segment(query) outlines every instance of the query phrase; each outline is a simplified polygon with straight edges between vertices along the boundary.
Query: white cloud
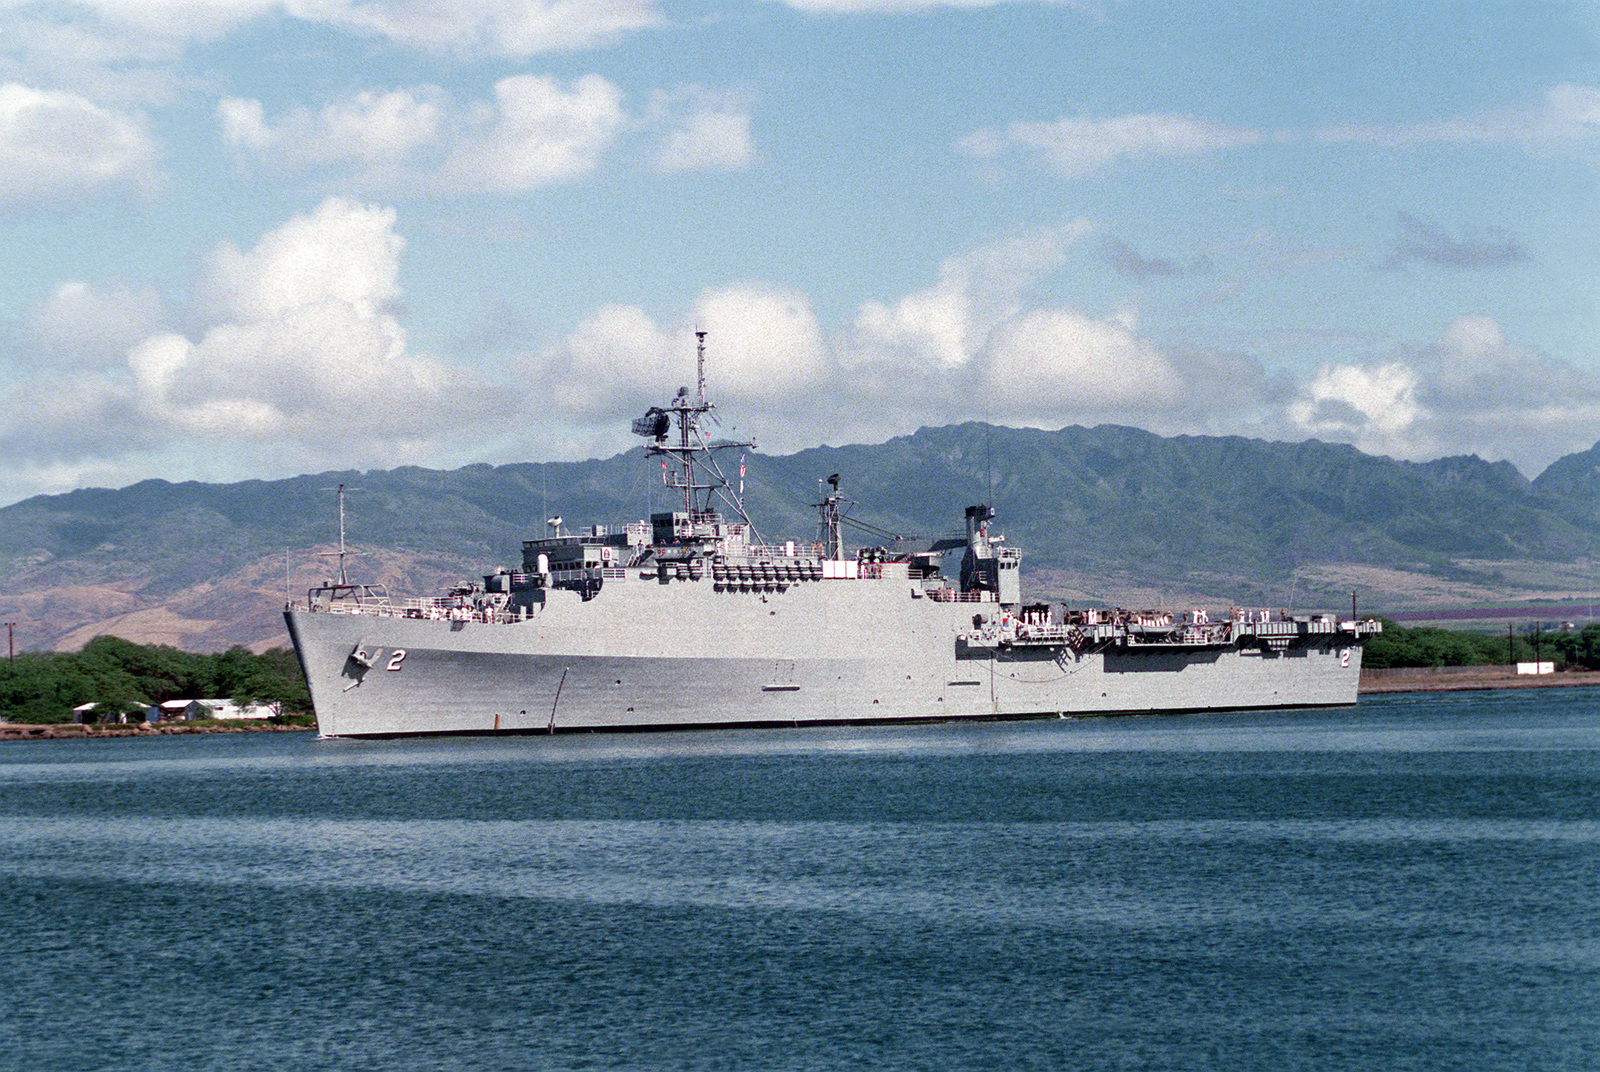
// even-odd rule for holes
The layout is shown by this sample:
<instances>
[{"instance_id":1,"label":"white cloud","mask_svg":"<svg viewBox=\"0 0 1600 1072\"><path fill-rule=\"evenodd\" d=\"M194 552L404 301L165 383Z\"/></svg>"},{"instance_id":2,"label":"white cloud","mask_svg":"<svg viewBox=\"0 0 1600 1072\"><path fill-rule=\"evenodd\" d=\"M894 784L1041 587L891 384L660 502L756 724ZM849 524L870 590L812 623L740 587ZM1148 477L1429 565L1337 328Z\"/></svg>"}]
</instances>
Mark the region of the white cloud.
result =
<instances>
[{"instance_id":1,"label":"white cloud","mask_svg":"<svg viewBox=\"0 0 1600 1072\"><path fill-rule=\"evenodd\" d=\"M555 51L571 51L605 44L624 34L661 25L664 20L654 0L462 0L383 0L363 3L352 0L326 0L322 3L291 4L291 10L297 16L360 32L377 34L397 42L428 51L474 56L524 57Z\"/></svg>"},{"instance_id":2,"label":"white cloud","mask_svg":"<svg viewBox=\"0 0 1600 1072\"><path fill-rule=\"evenodd\" d=\"M1340 364L1323 366L1287 408L1287 418L1302 434L1351 442L1368 453L1412 456L1419 442L1418 425L1427 414L1417 397L1420 380L1415 370L1400 361L1368 365Z\"/></svg>"},{"instance_id":3,"label":"white cloud","mask_svg":"<svg viewBox=\"0 0 1600 1072\"><path fill-rule=\"evenodd\" d=\"M1066 177L1084 177L1104 170L1121 161L1173 156L1196 156L1211 151L1261 143L1267 136L1258 131L1228 127L1209 120L1174 113L1135 114L1104 119L1066 118L1051 122L1012 122L1002 129L981 129L961 140L956 147L967 155L983 159L995 158L1012 149L1038 153L1049 167Z\"/></svg>"},{"instance_id":4,"label":"white cloud","mask_svg":"<svg viewBox=\"0 0 1600 1072\"><path fill-rule=\"evenodd\" d=\"M103 106L127 107L169 103L175 98L181 78L172 66L181 53L179 45L126 29L106 25L89 18L65 22L42 7L7 10L0 6L0 39L6 46L0 53L0 75L33 85L74 93Z\"/></svg>"},{"instance_id":5,"label":"white cloud","mask_svg":"<svg viewBox=\"0 0 1600 1072\"><path fill-rule=\"evenodd\" d=\"M157 184L156 149L140 117L99 107L83 97L65 92L40 90L15 83L0 84L0 207L59 201L119 188L140 195L149 195Z\"/></svg>"},{"instance_id":6,"label":"white cloud","mask_svg":"<svg viewBox=\"0 0 1600 1072\"><path fill-rule=\"evenodd\" d=\"M613 419L658 402L662 387L683 377L681 360L674 364L674 341L641 310L626 306L606 306L593 313L560 347L524 361L519 378L533 383L536 392L550 398L554 410L590 419Z\"/></svg>"},{"instance_id":7,"label":"white cloud","mask_svg":"<svg viewBox=\"0 0 1600 1072\"><path fill-rule=\"evenodd\" d=\"M331 451L359 455L375 437L446 438L458 432L445 418L481 418L488 404L472 377L437 361L408 352L405 332L390 307L399 296L398 273L403 241L394 231L394 211L331 197L309 215L291 219L244 253L227 244L217 249L195 287L197 312L210 322L197 341L176 333L156 334L139 342L127 359L144 417L175 432L232 441L283 437Z\"/></svg>"},{"instance_id":8,"label":"white cloud","mask_svg":"<svg viewBox=\"0 0 1600 1072\"><path fill-rule=\"evenodd\" d=\"M207 272L196 285L197 303L205 314L237 322L263 322L321 304L332 303L350 307L361 319L376 320L399 295L398 273L405 240L393 230L396 212L337 198L329 198L309 216L296 217L263 236L248 253L224 243L211 256Z\"/></svg>"},{"instance_id":9,"label":"white cloud","mask_svg":"<svg viewBox=\"0 0 1600 1072\"><path fill-rule=\"evenodd\" d=\"M833 373L833 361L821 327L806 296L796 291L755 282L731 286L704 294L694 303L693 322L716 338L719 358L714 381L730 400L769 403L803 399L826 386Z\"/></svg>"},{"instance_id":10,"label":"white cloud","mask_svg":"<svg viewBox=\"0 0 1600 1072\"><path fill-rule=\"evenodd\" d=\"M830 15L845 14L878 13L894 14L923 12L941 9L980 9L1018 1L1014 0L781 0L788 6L805 13ZM1041 0L1049 5L1071 8L1098 16L1103 5L1085 0Z\"/></svg>"},{"instance_id":11,"label":"white cloud","mask_svg":"<svg viewBox=\"0 0 1600 1072\"><path fill-rule=\"evenodd\" d=\"M78 40L92 42L96 52L136 59L170 58L186 44L216 40L257 17L277 16L387 40L418 50L466 56L526 57L540 53L575 50L605 44L624 34L662 24L663 18L654 0L292 0L70 0L48 7L21 0L2 0L0 8L12 8L20 24L75 31Z\"/></svg>"},{"instance_id":12,"label":"white cloud","mask_svg":"<svg viewBox=\"0 0 1600 1072\"><path fill-rule=\"evenodd\" d=\"M0 450L8 461L2 489L15 495L42 489L67 490L95 477L107 481L116 464L106 461L153 446L163 433L140 415L135 387L126 367L126 350L150 332L163 329L168 315L160 298L153 290L116 287L93 288L78 281L60 284L46 300L22 314L7 375L0 377Z\"/></svg>"},{"instance_id":13,"label":"white cloud","mask_svg":"<svg viewBox=\"0 0 1600 1072\"><path fill-rule=\"evenodd\" d=\"M819 322L806 295L761 282L728 286L701 294L676 327L661 327L637 307L609 307L587 321L562 345L530 358L520 374L536 394L601 420L634 414L670 394L674 384L692 382L694 342L689 324L709 331L708 382L714 399L756 428L763 450L797 449L820 441L871 440L912 431L918 426L974 419L1035 426L1113 420L1190 431L1209 421L1253 419L1270 392L1258 363L1189 351L1178 361L1138 334L1136 314L1122 302L1106 318L1037 303L1031 291L1062 264L1067 247L1089 229L1082 222L1069 222L991 243L945 259L935 285L891 303L866 302L851 323L831 333Z\"/></svg>"},{"instance_id":14,"label":"white cloud","mask_svg":"<svg viewBox=\"0 0 1600 1072\"><path fill-rule=\"evenodd\" d=\"M361 188L395 194L515 193L577 180L595 171L628 133L639 129L659 137L651 165L659 171L738 170L751 166L755 158L743 97L694 87L657 94L645 117L630 117L618 86L594 73L565 84L549 76L519 75L497 81L491 99L458 104L436 86L361 92L316 109L298 108L270 121L258 100L227 97L216 109L223 140L241 157L268 167L289 168L350 164L356 169L343 181Z\"/></svg>"},{"instance_id":15,"label":"white cloud","mask_svg":"<svg viewBox=\"0 0 1600 1072\"><path fill-rule=\"evenodd\" d=\"M160 295L151 288L131 289L117 286L97 290L77 280L58 285L46 302L25 314L23 320L24 356L44 370L59 371L65 368L101 368L121 363L128 349L141 339L163 328L168 318Z\"/></svg>"},{"instance_id":16,"label":"white cloud","mask_svg":"<svg viewBox=\"0 0 1600 1072\"><path fill-rule=\"evenodd\" d=\"M990 332L1021 310L1024 293L1064 263L1066 249L1091 228L1085 221L1072 221L1057 226L1041 228L947 258L940 264L938 282L928 289L905 296L893 305L876 302L863 303L855 320L856 344L863 359L885 359L950 368L964 366L984 344Z\"/></svg>"},{"instance_id":17,"label":"white cloud","mask_svg":"<svg viewBox=\"0 0 1600 1072\"><path fill-rule=\"evenodd\" d=\"M304 165L349 160L380 167L397 165L434 144L439 138L447 105L441 90L427 85L416 89L382 92L364 91L315 111L298 107L269 127L260 101L228 98L218 103L218 114L224 141L237 150L288 165Z\"/></svg>"},{"instance_id":18,"label":"white cloud","mask_svg":"<svg viewBox=\"0 0 1600 1072\"><path fill-rule=\"evenodd\" d=\"M1456 368L1471 364L1477 364L1507 354L1508 344L1500 325L1490 316L1478 314L1459 317L1448 325L1440 339L1440 348L1460 360L1460 364L1452 363L1451 367Z\"/></svg>"},{"instance_id":19,"label":"white cloud","mask_svg":"<svg viewBox=\"0 0 1600 1072\"><path fill-rule=\"evenodd\" d=\"M1165 356L1122 324L1109 320L1098 320L1070 310L1045 308L1017 317L995 332L983 355L982 391L985 402L1006 421L1065 423L1095 414L1111 414L1125 420L1129 413L1158 412L1172 407L1184 394L1181 374Z\"/></svg>"},{"instance_id":20,"label":"white cloud","mask_svg":"<svg viewBox=\"0 0 1600 1072\"><path fill-rule=\"evenodd\" d=\"M495 105L482 105L467 119L469 129L456 140L440 172L440 184L452 192L515 192L575 178L594 169L625 123L620 89L597 74L580 77L568 91L552 78L527 75L509 77L495 84Z\"/></svg>"},{"instance_id":21,"label":"white cloud","mask_svg":"<svg viewBox=\"0 0 1600 1072\"><path fill-rule=\"evenodd\" d=\"M584 322L563 344L526 361L525 374L535 385L535 394L551 396L562 408L613 420L640 407L660 403L672 383L693 387L694 330L705 330L714 341L716 358L707 372L712 391L721 400L779 409L828 385L834 373L831 353L808 298L800 293L757 281L713 289L700 295L677 327L659 328L644 311L628 306L606 306Z\"/></svg>"},{"instance_id":22,"label":"white cloud","mask_svg":"<svg viewBox=\"0 0 1600 1072\"><path fill-rule=\"evenodd\" d=\"M126 29L153 36L191 40L211 40L257 16L287 6L280 0L69 0L59 6L63 12L90 13L102 24ZM5 6L28 7L35 5L18 3Z\"/></svg>"},{"instance_id":23,"label":"white cloud","mask_svg":"<svg viewBox=\"0 0 1600 1072\"><path fill-rule=\"evenodd\" d=\"M1041 296L1041 286L1088 227L1073 221L1000 240L945 258L934 285L896 300L864 303L852 319L829 330L803 292L760 280L709 288L663 323L637 306L600 307L566 339L496 371L476 373L411 350L397 310L403 243L394 210L332 197L241 249L220 245L191 284L192 308L176 319L147 291L66 283L26 316L20 338L37 356L1 392L0 444L18 464L11 488L75 473L117 483L152 474L227 479L340 465L448 464L489 457L603 454L632 445L626 421L694 380L694 329L709 331L708 387L724 418L754 430L764 451L789 451L822 442L875 441L926 426L973 420L1044 427L1105 422L1134 424L1165 434L1248 434L1347 441L1367 451L1416 458L1471 452L1528 465L1600 439L1600 377L1513 344L1492 316L1466 315L1447 325L1433 345L1381 360L1328 364L1300 383L1246 355L1163 346L1142 334L1136 308L1124 301L1097 315Z\"/></svg>"},{"instance_id":24,"label":"white cloud","mask_svg":"<svg viewBox=\"0 0 1600 1072\"><path fill-rule=\"evenodd\" d=\"M1292 437L1310 435L1351 443L1365 451L1416 460L1456 454L1475 454L1491 460L1509 459L1531 477L1559 455L1589 448L1600 436L1600 374L1511 343L1494 317L1471 313L1452 320L1435 343L1400 357L1377 361L1327 365L1299 389L1284 411L1284 433Z\"/></svg>"},{"instance_id":25,"label":"white cloud","mask_svg":"<svg viewBox=\"0 0 1600 1072\"><path fill-rule=\"evenodd\" d=\"M687 87L674 93L656 92L651 110L653 121L666 129L652 161L655 170L665 173L744 170L754 165L756 154L751 134L747 102L742 95L714 92L701 87ZM686 105L688 114L678 114Z\"/></svg>"},{"instance_id":26,"label":"white cloud","mask_svg":"<svg viewBox=\"0 0 1600 1072\"><path fill-rule=\"evenodd\" d=\"M102 459L149 446L159 433L140 419L131 385L125 379L106 375L101 370L49 370L0 384L0 448L8 462L3 485L9 490L27 486L15 470L36 470L56 474L76 471L79 467L98 468Z\"/></svg>"},{"instance_id":27,"label":"white cloud","mask_svg":"<svg viewBox=\"0 0 1600 1072\"><path fill-rule=\"evenodd\" d=\"M1552 451L1567 453L1591 447L1600 436L1600 372L1579 368L1508 340L1498 322L1488 315L1477 314L1459 317L1446 327L1437 343L1420 354L1417 362L1426 373L1422 395L1432 411L1432 438L1453 453L1478 453L1491 458L1510 458L1522 465L1552 461Z\"/></svg>"},{"instance_id":28,"label":"white cloud","mask_svg":"<svg viewBox=\"0 0 1600 1072\"><path fill-rule=\"evenodd\" d=\"M1360 142L1392 147L1405 147L1433 143L1479 144L1507 144L1532 152L1545 152L1576 144L1593 143L1600 135L1600 88L1565 84L1548 89L1540 99L1503 108L1458 117L1408 124L1331 124L1316 129L1315 138L1326 143Z\"/></svg>"},{"instance_id":29,"label":"white cloud","mask_svg":"<svg viewBox=\"0 0 1600 1072\"><path fill-rule=\"evenodd\" d=\"M186 70L182 63L191 49L265 30L249 47L257 53L270 33L288 47L311 26L344 41L333 47L374 52L373 41L390 52L428 52L450 60L524 59L538 55L600 47L631 33L665 25L656 0L182 0L0 0L0 78L72 93L103 106L165 107L183 99L216 74L213 55L204 71ZM376 188L382 172L365 186Z\"/></svg>"},{"instance_id":30,"label":"white cloud","mask_svg":"<svg viewBox=\"0 0 1600 1072\"><path fill-rule=\"evenodd\" d=\"M978 129L955 144L959 153L990 162L1015 151L1031 155L1064 177L1081 178L1101 173L1119 163L1163 157L1188 157L1271 142L1357 143L1399 148L1438 143L1512 145L1537 154L1578 146L1593 146L1600 138L1600 88L1566 84L1551 88L1536 101L1468 115L1408 124L1343 123L1326 124L1309 131L1264 131L1229 126L1204 118L1175 113L1150 113L1101 118L1069 117L1047 122L1017 120L1002 127Z\"/></svg>"}]
</instances>

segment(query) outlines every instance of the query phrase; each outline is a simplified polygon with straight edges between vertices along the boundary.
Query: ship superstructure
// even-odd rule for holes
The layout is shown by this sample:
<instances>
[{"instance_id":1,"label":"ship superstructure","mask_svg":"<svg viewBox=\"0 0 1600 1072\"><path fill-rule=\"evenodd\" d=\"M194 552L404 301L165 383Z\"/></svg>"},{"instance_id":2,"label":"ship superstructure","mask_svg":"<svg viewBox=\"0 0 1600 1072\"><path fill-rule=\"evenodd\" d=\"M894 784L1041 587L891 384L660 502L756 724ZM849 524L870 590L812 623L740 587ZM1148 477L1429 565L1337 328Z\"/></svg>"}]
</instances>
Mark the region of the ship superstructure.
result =
<instances>
[{"instance_id":1,"label":"ship superstructure","mask_svg":"<svg viewBox=\"0 0 1600 1072\"><path fill-rule=\"evenodd\" d=\"M763 541L744 509L742 485L725 475L719 457L753 444L712 440L707 432L703 332L697 353L698 385L633 422L680 502L645 521L568 533L561 517L550 518L548 535L524 542L521 566L422 600L391 601L377 589L342 580L313 589L285 614L326 737L925 720L1349 704L1355 702L1362 639L1379 629L1375 622L1263 610L1144 612L1023 601L1019 552L991 528L995 513L986 503L967 507L963 537L912 540L881 532L881 541L847 556L841 531L846 516L837 473L821 482L815 540Z\"/></svg>"}]
</instances>

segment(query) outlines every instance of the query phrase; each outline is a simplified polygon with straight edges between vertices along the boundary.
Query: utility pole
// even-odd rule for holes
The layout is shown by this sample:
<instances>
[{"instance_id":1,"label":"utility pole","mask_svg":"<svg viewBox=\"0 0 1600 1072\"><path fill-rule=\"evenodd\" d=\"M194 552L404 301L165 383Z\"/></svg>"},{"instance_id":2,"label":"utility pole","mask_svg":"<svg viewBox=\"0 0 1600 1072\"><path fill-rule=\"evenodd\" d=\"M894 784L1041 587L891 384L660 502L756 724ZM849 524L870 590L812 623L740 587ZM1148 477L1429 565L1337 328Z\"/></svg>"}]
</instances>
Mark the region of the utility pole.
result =
<instances>
[{"instance_id":1,"label":"utility pole","mask_svg":"<svg viewBox=\"0 0 1600 1072\"><path fill-rule=\"evenodd\" d=\"M16 623L8 620L5 624L8 630L8 661L14 661L15 648L14 647L14 630Z\"/></svg>"}]
</instances>

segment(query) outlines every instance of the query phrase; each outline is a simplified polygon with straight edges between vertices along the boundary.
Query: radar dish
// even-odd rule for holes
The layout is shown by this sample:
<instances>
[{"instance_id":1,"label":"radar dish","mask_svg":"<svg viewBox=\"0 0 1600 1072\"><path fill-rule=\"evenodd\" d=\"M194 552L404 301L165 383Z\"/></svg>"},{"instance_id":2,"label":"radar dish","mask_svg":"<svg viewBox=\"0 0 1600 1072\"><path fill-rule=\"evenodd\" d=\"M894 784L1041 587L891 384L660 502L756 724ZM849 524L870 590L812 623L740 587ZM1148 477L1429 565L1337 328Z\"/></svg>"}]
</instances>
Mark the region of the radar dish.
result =
<instances>
[{"instance_id":1,"label":"radar dish","mask_svg":"<svg viewBox=\"0 0 1600 1072\"><path fill-rule=\"evenodd\" d=\"M659 407L651 407L644 416L636 419L632 423L632 433L643 437L664 440L670 432L671 420L669 414Z\"/></svg>"}]
</instances>

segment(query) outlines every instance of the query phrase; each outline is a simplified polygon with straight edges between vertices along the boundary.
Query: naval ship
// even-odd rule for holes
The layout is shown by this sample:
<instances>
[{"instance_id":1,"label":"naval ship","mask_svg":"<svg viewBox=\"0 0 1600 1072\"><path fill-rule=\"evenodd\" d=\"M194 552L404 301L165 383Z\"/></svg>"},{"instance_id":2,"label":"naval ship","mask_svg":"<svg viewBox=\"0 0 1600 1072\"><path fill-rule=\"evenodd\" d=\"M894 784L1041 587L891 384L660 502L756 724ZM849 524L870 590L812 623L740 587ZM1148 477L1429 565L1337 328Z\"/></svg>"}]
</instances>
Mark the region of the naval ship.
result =
<instances>
[{"instance_id":1,"label":"naval ship","mask_svg":"<svg viewBox=\"0 0 1600 1072\"><path fill-rule=\"evenodd\" d=\"M616 527L595 525L571 535L552 517L549 536L525 541L520 570L500 570L432 597L395 601L379 586L351 582L346 571L341 495L339 575L285 608L286 623L312 695L322 737L373 737L925 721L1346 705L1356 702L1363 639L1381 625L1330 614L1291 615L1275 610L1134 611L1026 601L1019 581L1022 553L994 530L990 505L966 506L963 535L940 539L883 538L846 555L841 524L849 518L836 474L819 483L818 530L813 541L765 542L744 510L742 473L736 487L718 459L754 444L712 440L708 430L704 333L698 333L698 385L632 422L682 507Z\"/></svg>"}]
</instances>

